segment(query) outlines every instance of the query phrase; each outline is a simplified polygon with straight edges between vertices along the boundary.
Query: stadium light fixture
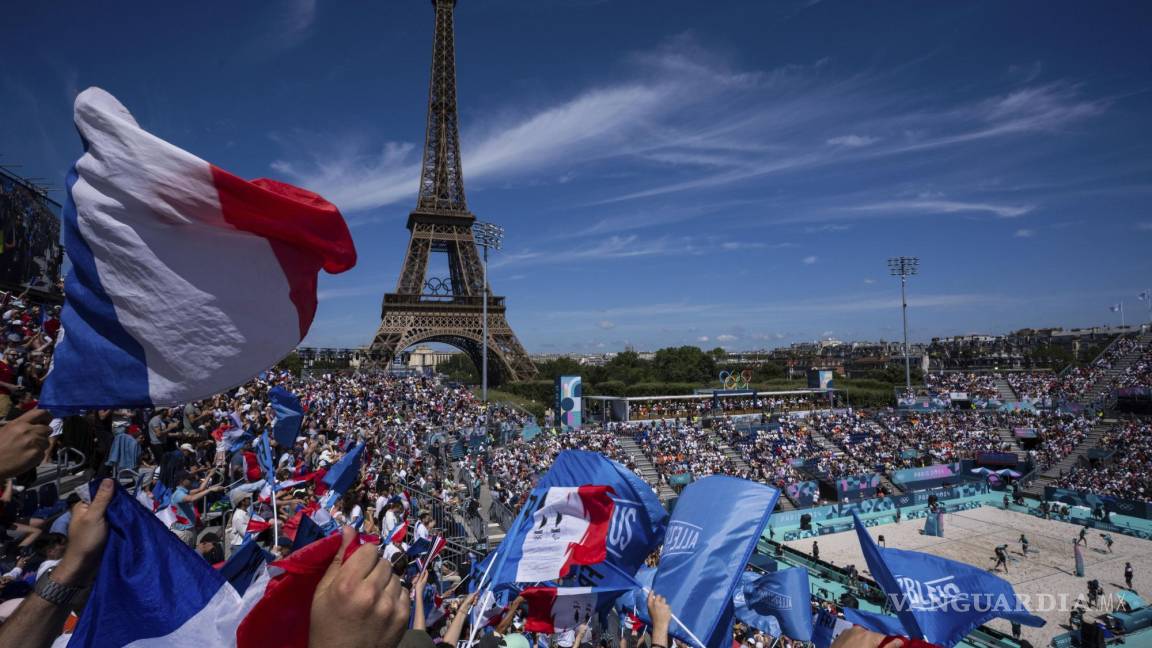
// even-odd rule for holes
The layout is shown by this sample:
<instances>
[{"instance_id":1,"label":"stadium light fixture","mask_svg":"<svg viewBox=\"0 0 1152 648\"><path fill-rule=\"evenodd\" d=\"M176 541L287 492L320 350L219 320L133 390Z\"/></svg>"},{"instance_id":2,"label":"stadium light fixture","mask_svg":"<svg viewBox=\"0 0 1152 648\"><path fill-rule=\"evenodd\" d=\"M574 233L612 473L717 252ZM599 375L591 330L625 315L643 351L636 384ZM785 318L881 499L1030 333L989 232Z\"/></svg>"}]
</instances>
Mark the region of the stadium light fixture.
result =
<instances>
[{"instance_id":1,"label":"stadium light fixture","mask_svg":"<svg viewBox=\"0 0 1152 648\"><path fill-rule=\"evenodd\" d=\"M483 276L482 297L482 364L481 368L482 380L482 399L487 405L488 399L488 294L487 271L488 255L489 249L500 250L505 229L492 223L486 222L475 222L473 226L473 234L476 244L483 248L483 257L482 272ZM485 404L486 418L484 426L488 427L487 412L487 406Z\"/></svg>"},{"instance_id":2,"label":"stadium light fixture","mask_svg":"<svg viewBox=\"0 0 1152 648\"><path fill-rule=\"evenodd\" d=\"M910 370L910 356L908 338L908 331L906 287L908 277L918 274L919 257L909 257L901 256L891 258L887 261L891 276L900 277L901 285L902 311L903 323L904 352L906 381L906 391L911 393Z\"/></svg>"}]
</instances>

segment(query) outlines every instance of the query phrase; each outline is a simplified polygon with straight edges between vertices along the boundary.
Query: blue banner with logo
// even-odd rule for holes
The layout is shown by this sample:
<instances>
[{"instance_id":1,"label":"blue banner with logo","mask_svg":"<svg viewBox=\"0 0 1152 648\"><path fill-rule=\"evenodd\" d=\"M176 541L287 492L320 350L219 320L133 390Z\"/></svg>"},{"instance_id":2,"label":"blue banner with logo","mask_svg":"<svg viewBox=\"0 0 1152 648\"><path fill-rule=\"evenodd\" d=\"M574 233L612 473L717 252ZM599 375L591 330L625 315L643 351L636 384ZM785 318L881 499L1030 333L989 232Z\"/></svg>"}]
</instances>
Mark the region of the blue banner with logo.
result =
<instances>
[{"instance_id":1,"label":"blue banner with logo","mask_svg":"<svg viewBox=\"0 0 1152 648\"><path fill-rule=\"evenodd\" d=\"M993 618L1003 618L1033 627L1045 626L1045 621L1029 612L1023 605L1008 582L977 567L925 553L877 547L858 516L854 514L857 535L871 574L887 595L889 604L909 637L921 638L945 648L949 648L962 640L972 629Z\"/></svg>"},{"instance_id":2,"label":"blue banner with logo","mask_svg":"<svg viewBox=\"0 0 1152 648\"><path fill-rule=\"evenodd\" d=\"M779 490L762 484L726 476L709 476L686 487L678 501L668 525L653 590L666 597L677 622L671 623L670 634L696 647L704 644L707 648L730 648L734 612L732 599L746 565L778 499Z\"/></svg>"},{"instance_id":3,"label":"blue banner with logo","mask_svg":"<svg viewBox=\"0 0 1152 648\"><path fill-rule=\"evenodd\" d=\"M813 627L808 570L803 567L795 567L759 576L746 571L742 576L741 585L733 598L736 611L736 617L748 625L777 636L780 633L771 633L769 619L774 619L780 632L792 639L811 641Z\"/></svg>"},{"instance_id":4,"label":"blue banner with logo","mask_svg":"<svg viewBox=\"0 0 1152 648\"><path fill-rule=\"evenodd\" d=\"M558 455L547 473L540 478L537 485L509 529L522 528L522 518L537 510L547 489L553 487L575 487L587 485L603 485L612 487L613 512L610 519L607 540L607 561L616 569L606 569L593 565L585 565L574 571L573 577L579 586L593 587L616 580L616 570L631 576L641 567L647 557L663 540L668 515L652 488L624 466L595 452L566 450ZM500 545L493 574L503 573L504 563L513 553L512 544L515 540L510 533ZM491 560L492 553L484 561Z\"/></svg>"}]
</instances>

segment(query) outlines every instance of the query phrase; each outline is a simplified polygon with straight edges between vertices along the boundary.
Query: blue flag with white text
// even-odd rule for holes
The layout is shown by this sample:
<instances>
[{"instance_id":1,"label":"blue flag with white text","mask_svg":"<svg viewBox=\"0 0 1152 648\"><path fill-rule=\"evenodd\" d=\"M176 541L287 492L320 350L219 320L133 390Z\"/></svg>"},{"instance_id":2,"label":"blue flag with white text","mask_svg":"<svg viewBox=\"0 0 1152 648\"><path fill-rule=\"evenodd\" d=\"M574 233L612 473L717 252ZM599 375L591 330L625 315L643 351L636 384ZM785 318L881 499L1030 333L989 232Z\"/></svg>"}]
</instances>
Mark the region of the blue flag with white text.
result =
<instances>
[{"instance_id":1,"label":"blue flag with white text","mask_svg":"<svg viewBox=\"0 0 1152 648\"><path fill-rule=\"evenodd\" d=\"M761 575L746 572L742 575L741 584L733 598L737 618L751 626L770 632L767 619L774 619L778 625L778 630L791 639L810 641L812 633L811 597L808 570L802 566Z\"/></svg>"},{"instance_id":2,"label":"blue flag with white text","mask_svg":"<svg viewBox=\"0 0 1152 648\"><path fill-rule=\"evenodd\" d=\"M666 597L676 620L671 624L670 634L694 646L704 645L708 648L728 648L731 643L731 626L734 616L733 596L749 559L778 499L779 491L766 485L732 477L712 475L691 484L680 495L667 528L653 590Z\"/></svg>"},{"instance_id":3,"label":"blue flag with white text","mask_svg":"<svg viewBox=\"0 0 1152 648\"><path fill-rule=\"evenodd\" d=\"M1030 613L1020 601L1010 583L977 567L926 553L877 547L856 513L853 512L859 542L872 575L887 595L889 604L909 637L924 639L932 643L948 648L962 640L972 629L993 618L1003 618L1033 627L1045 626L1044 620Z\"/></svg>"}]
</instances>

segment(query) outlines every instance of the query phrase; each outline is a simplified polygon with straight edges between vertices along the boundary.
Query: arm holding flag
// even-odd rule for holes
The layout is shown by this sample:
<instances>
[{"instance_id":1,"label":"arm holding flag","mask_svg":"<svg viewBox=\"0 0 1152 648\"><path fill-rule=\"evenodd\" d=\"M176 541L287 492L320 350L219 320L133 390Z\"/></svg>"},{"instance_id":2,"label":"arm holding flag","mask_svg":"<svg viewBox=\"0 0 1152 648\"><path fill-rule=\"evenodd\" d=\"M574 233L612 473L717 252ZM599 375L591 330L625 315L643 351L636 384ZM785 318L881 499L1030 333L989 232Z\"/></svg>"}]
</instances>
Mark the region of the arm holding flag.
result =
<instances>
[{"instance_id":1,"label":"arm holding flag","mask_svg":"<svg viewBox=\"0 0 1152 648\"><path fill-rule=\"evenodd\" d=\"M317 588L312 603L310 618L310 645L372 646L376 645L393 646L398 645L408 623L410 593L403 588L389 561L380 559L377 546L369 543L362 545L344 561L345 550L359 536L352 528L344 527L341 547Z\"/></svg>"},{"instance_id":2,"label":"arm holding flag","mask_svg":"<svg viewBox=\"0 0 1152 648\"><path fill-rule=\"evenodd\" d=\"M668 631L672 614L670 606L664 597L650 591L647 600L649 618L652 622L652 633L651 648L669 648L669 641Z\"/></svg>"},{"instance_id":3,"label":"arm holding flag","mask_svg":"<svg viewBox=\"0 0 1152 648\"><path fill-rule=\"evenodd\" d=\"M39 593L28 597L0 628L0 645L20 645L32 648L51 646L60 633L73 605L82 604L86 593L84 589L91 585L100 562L109 530L104 515L114 491L112 479L104 479L90 504L78 504L69 525L69 545L64 557L56 568L43 578L64 588L62 594L71 598L70 605L51 602ZM81 588L81 591L68 592L69 588Z\"/></svg>"},{"instance_id":4,"label":"arm holding flag","mask_svg":"<svg viewBox=\"0 0 1152 648\"><path fill-rule=\"evenodd\" d=\"M469 593L458 606L456 613L452 620L444 637L444 644L448 646L456 646L462 633L464 625L468 618L468 614L477 597L476 593Z\"/></svg>"}]
</instances>

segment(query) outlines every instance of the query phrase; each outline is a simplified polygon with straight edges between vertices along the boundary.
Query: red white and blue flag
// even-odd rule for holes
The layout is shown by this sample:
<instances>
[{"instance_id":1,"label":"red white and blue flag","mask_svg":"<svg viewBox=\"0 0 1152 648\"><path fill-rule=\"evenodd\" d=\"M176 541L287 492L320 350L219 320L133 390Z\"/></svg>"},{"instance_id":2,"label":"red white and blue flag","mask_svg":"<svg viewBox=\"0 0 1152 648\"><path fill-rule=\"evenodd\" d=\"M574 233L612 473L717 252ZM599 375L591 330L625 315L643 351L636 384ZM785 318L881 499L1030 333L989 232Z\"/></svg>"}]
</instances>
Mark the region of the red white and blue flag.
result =
<instances>
[{"instance_id":1,"label":"red white and blue flag","mask_svg":"<svg viewBox=\"0 0 1152 648\"><path fill-rule=\"evenodd\" d=\"M612 498L613 488L601 485L572 487L551 487L534 491L533 498L539 503L531 515L518 518L519 525L505 541L505 546L510 546L510 553L493 580L495 584L512 582L523 583L535 583L559 580L568 575L573 566L601 564L607 557L607 540L610 522L615 505Z\"/></svg>"},{"instance_id":2,"label":"red white and blue flag","mask_svg":"<svg viewBox=\"0 0 1152 648\"><path fill-rule=\"evenodd\" d=\"M525 632L555 633L574 628L588 621L595 612L616 597L625 588L573 587L527 587L519 595L525 599L529 607L525 622Z\"/></svg>"},{"instance_id":3,"label":"red white and blue flag","mask_svg":"<svg viewBox=\"0 0 1152 648\"><path fill-rule=\"evenodd\" d=\"M122 104L104 90L89 87L76 98L73 116L86 150L67 175L67 200L62 215L65 248L72 267L65 284L67 297L61 318L62 331L39 405L57 413L114 406L149 407L195 401L240 384L276 363L305 337L316 313L317 272L340 273L353 267L357 256L348 228L337 208L312 192L271 180L245 181L145 131Z\"/></svg>"},{"instance_id":4,"label":"red white and blue flag","mask_svg":"<svg viewBox=\"0 0 1152 648\"><path fill-rule=\"evenodd\" d=\"M389 542L396 543L402 543L407 536L408 528L407 520L403 520L386 534L386 538Z\"/></svg>"},{"instance_id":5,"label":"red white and blue flag","mask_svg":"<svg viewBox=\"0 0 1152 648\"><path fill-rule=\"evenodd\" d=\"M251 540L217 571L155 519L154 515L118 485L105 515L110 531L101 565L86 606L72 634L63 635L52 645L97 648L171 648L181 646L235 646L239 648L305 648L309 642L310 609L315 590L341 546L341 535L329 536L292 553L288 558L268 565L263 552ZM349 545L345 558L361 544L357 542Z\"/></svg>"}]
</instances>

